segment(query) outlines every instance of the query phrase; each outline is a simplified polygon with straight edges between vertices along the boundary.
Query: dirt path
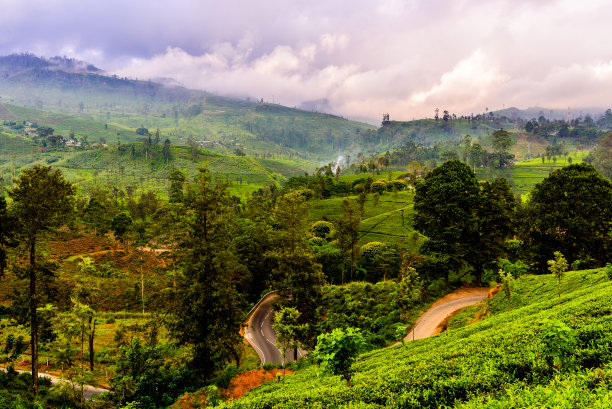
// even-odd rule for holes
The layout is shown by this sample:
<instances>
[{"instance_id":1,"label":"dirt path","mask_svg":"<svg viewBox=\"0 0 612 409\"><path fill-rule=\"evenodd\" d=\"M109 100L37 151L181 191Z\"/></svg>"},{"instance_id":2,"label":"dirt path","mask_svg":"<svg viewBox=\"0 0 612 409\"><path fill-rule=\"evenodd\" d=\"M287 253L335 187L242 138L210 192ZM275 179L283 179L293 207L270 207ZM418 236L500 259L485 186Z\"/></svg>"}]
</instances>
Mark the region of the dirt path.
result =
<instances>
[{"instance_id":1,"label":"dirt path","mask_svg":"<svg viewBox=\"0 0 612 409\"><path fill-rule=\"evenodd\" d=\"M463 308L476 303L488 297L489 288L461 288L447 295L434 303L418 320L412 331L411 330L404 339L408 341L425 338L437 334L439 325L451 314Z\"/></svg>"}]
</instances>

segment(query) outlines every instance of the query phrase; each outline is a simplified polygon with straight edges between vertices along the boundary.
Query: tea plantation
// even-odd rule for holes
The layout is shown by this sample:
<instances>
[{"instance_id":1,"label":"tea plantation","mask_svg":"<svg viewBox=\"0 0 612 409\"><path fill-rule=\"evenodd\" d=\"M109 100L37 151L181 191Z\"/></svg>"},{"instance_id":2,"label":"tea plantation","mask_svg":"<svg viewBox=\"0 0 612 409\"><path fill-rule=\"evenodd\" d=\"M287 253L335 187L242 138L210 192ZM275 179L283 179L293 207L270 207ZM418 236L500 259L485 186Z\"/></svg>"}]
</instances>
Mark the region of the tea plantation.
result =
<instances>
[{"instance_id":1,"label":"tea plantation","mask_svg":"<svg viewBox=\"0 0 612 409\"><path fill-rule=\"evenodd\" d=\"M476 323L426 339L362 354L354 366L353 387L347 387L340 377L324 374L313 364L287 377L285 386L279 382L268 383L239 400L223 404L225 408L434 408L442 407L475 408L539 408L543 407L570 408L582 407L603 408L612 406L612 283L606 272L598 270L568 272L561 285L561 298L557 298L556 280L550 275L524 277L516 280L511 288L510 298L503 292L497 294L488 305L488 316Z\"/></svg>"}]
</instances>

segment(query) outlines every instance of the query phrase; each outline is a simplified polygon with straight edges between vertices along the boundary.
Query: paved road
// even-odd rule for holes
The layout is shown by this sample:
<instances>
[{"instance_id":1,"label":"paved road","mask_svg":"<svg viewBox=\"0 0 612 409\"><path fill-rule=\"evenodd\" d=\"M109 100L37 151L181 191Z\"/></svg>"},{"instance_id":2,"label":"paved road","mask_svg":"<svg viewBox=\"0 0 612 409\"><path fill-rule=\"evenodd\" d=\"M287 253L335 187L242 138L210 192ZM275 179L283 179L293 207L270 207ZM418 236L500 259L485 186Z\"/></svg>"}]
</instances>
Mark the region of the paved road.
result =
<instances>
[{"instance_id":1,"label":"paved road","mask_svg":"<svg viewBox=\"0 0 612 409\"><path fill-rule=\"evenodd\" d=\"M88 385L84 385L84 397L87 399L91 399L93 395L98 395L109 391L108 389L100 388ZM61 383L70 383L68 380L51 375L44 373L39 372L39 378L43 377L51 379L51 383L54 385ZM31 372L27 371L20 370L16 370L17 372L22 373L26 373L31 374ZM6 368L0 367L0 371L6 372ZM77 386L76 389L78 390L81 388Z\"/></svg>"},{"instance_id":2,"label":"paved road","mask_svg":"<svg viewBox=\"0 0 612 409\"><path fill-rule=\"evenodd\" d=\"M245 331L245 337L248 342L257 352L260 358L262 364L276 364L282 362L282 355L280 350L275 346L276 338L276 333L272 326L274 313L271 305L276 295L272 294L265 298L252 313L248 321L248 325ZM293 360L293 351L287 351L286 356L287 361ZM298 356L303 356L306 352L298 349Z\"/></svg>"},{"instance_id":3,"label":"paved road","mask_svg":"<svg viewBox=\"0 0 612 409\"><path fill-rule=\"evenodd\" d=\"M418 319L417 323L404 339L408 341L425 338L436 334L436 330L441 323L451 314L463 308L476 303L488 297L489 288L475 288L473 289L461 289L446 296L438 301Z\"/></svg>"}]
</instances>

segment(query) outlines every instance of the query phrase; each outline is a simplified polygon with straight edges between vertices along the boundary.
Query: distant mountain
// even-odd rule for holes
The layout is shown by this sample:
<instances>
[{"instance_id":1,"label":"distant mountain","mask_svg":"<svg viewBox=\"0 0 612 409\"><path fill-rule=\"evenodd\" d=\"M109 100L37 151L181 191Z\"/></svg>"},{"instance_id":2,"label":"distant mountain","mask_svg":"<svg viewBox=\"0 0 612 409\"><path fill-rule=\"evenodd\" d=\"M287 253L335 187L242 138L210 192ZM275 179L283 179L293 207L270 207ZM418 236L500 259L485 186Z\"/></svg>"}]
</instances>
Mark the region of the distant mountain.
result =
<instances>
[{"instance_id":1,"label":"distant mountain","mask_svg":"<svg viewBox=\"0 0 612 409\"><path fill-rule=\"evenodd\" d=\"M61 70L68 71L86 73L102 73L103 71L91 64L71 58L57 56L47 59L43 57L39 57L29 53L23 53L21 54L13 54L6 56L0 56L0 70L4 70L7 74L16 72L14 71L33 69Z\"/></svg>"},{"instance_id":2,"label":"distant mountain","mask_svg":"<svg viewBox=\"0 0 612 409\"><path fill-rule=\"evenodd\" d=\"M520 109L515 107L512 107L491 112L497 116L504 116L508 118L528 120L537 119L542 116L550 120L566 120L568 115L568 109L553 109L541 107L530 107L526 109ZM570 119L583 118L587 115L594 117L602 113L606 110L602 108L589 108L569 109Z\"/></svg>"}]
</instances>

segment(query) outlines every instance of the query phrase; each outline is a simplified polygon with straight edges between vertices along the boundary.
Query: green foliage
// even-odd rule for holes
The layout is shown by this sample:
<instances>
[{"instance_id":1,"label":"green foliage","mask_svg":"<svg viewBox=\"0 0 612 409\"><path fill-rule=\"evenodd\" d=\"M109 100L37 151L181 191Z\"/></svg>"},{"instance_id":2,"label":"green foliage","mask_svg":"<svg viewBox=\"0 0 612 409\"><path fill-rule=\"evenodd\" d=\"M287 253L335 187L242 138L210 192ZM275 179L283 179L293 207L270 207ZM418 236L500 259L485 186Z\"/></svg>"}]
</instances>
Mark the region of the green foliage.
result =
<instances>
[{"instance_id":1,"label":"green foliage","mask_svg":"<svg viewBox=\"0 0 612 409\"><path fill-rule=\"evenodd\" d=\"M577 259L590 260L593 265L602 265L606 262L611 239L610 233L612 218L612 182L604 178L590 165L584 163L567 166L552 173L535 187L531 194L524 217L521 237L532 250L535 268L541 272L546 271L547 260L552 259L554 251L561 251L570 263Z\"/></svg>"},{"instance_id":2,"label":"green foliage","mask_svg":"<svg viewBox=\"0 0 612 409\"><path fill-rule=\"evenodd\" d=\"M283 364L285 359L287 350L297 350L301 345L299 340L304 338L304 332L307 331L308 324L300 324L300 313L297 309L290 307L284 307L274 313L274 317L273 328L276 332L276 346L281 350L283 359Z\"/></svg>"},{"instance_id":3,"label":"green foliage","mask_svg":"<svg viewBox=\"0 0 612 409\"><path fill-rule=\"evenodd\" d=\"M113 218L110 224L110 227L114 234L116 238L119 238L122 243L126 233L127 233L132 223L131 217L124 213L120 213Z\"/></svg>"},{"instance_id":4,"label":"green foliage","mask_svg":"<svg viewBox=\"0 0 612 409\"><path fill-rule=\"evenodd\" d=\"M560 370L567 369L571 366L576 345L576 335L575 331L559 320L552 320L546 319L541 322L541 336L542 354L550 365Z\"/></svg>"},{"instance_id":5,"label":"green foliage","mask_svg":"<svg viewBox=\"0 0 612 409\"><path fill-rule=\"evenodd\" d=\"M370 191L374 193L377 193L381 194L387 191L387 183L383 180L379 180L374 182L370 185Z\"/></svg>"},{"instance_id":6,"label":"green foliage","mask_svg":"<svg viewBox=\"0 0 612 409\"><path fill-rule=\"evenodd\" d=\"M548 263L549 267L548 269L557 280L558 294L560 300L560 285L563 278L568 268L568 264L567 261L561 252L557 251L554 253L555 259L553 260L549 260Z\"/></svg>"},{"instance_id":7,"label":"green foliage","mask_svg":"<svg viewBox=\"0 0 612 409\"><path fill-rule=\"evenodd\" d=\"M513 275L509 272L507 272L502 269L500 269L498 273L501 281L502 289L507 299L510 300L512 295L515 279Z\"/></svg>"},{"instance_id":8,"label":"green foliage","mask_svg":"<svg viewBox=\"0 0 612 409\"><path fill-rule=\"evenodd\" d=\"M244 317L243 306L243 296L237 291L245 267L240 264L233 247L228 245L232 232L231 204L226 185L212 185L210 175L206 169L202 169L199 177L196 181L196 189L190 192L186 200L188 226L186 247L190 250L183 255L184 269L177 296L181 302L176 304L170 331L180 344L192 346L191 368L204 377L209 377L220 367L231 358L237 358L236 347L240 341L239 328Z\"/></svg>"},{"instance_id":9,"label":"green foliage","mask_svg":"<svg viewBox=\"0 0 612 409\"><path fill-rule=\"evenodd\" d=\"M317 237L324 239L327 239L333 229L333 224L327 221L317 221L311 226L311 230L313 234Z\"/></svg>"},{"instance_id":10,"label":"green foliage","mask_svg":"<svg viewBox=\"0 0 612 409\"><path fill-rule=\"evenodd\" d=\"M448 271L457 271L462 265L468 253L476 231L474 209L477 209L479 189L477 179L469 166L457 160L450 160L435 169L416 185L414 227L427 237L427 241L422 245L421 253L433 257L445 264L444 275L448 280Z\"/></svg>"},{"instance_id":11,"label":"green foliage","mask_svg":"<svg viewBox=\"0 0 612 409\"><path fill-rule=\"evenodd\" d=\"M612 280L612 264L606 262L605 271L609 279Z\"/></svg>"},{"instance_id":12,"label":"green foliage","mask_svg":"<svg viewBox=\"0 0 612 409\"><path fill-rule=\"evenodd\" d=\"M346 330L336 329L329 333L319 335L316 348L313 354L317 362L324 370L336 375L340 375L347 381L347 386L351 387L351 382L352 366L364 344L364 340L359 329L353 328L347 328Z\"/></svg>"}]
</instances>

